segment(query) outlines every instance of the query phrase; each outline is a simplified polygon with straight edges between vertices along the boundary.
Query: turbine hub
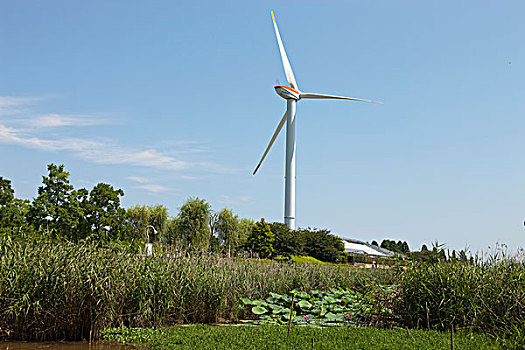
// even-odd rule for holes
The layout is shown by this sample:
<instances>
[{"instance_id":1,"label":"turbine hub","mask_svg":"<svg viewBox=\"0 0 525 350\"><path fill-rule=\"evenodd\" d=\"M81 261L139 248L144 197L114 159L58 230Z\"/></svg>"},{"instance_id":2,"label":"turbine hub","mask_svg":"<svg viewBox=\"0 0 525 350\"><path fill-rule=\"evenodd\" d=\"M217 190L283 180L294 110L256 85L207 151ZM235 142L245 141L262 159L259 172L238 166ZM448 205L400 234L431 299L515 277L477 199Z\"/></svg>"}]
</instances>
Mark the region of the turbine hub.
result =
<instances>
[{"instance_id":1,"label":"turbine hub","mask_svg":"<svg viewBox=\"0 0 525 350\"><path fill-rule=\"evenodd\" d=\"M285 99L290 99L299 100L300 98L300 91L288 86L284 86L278 85L274 87L278 95Z\"/></svg>"}]
</instances>

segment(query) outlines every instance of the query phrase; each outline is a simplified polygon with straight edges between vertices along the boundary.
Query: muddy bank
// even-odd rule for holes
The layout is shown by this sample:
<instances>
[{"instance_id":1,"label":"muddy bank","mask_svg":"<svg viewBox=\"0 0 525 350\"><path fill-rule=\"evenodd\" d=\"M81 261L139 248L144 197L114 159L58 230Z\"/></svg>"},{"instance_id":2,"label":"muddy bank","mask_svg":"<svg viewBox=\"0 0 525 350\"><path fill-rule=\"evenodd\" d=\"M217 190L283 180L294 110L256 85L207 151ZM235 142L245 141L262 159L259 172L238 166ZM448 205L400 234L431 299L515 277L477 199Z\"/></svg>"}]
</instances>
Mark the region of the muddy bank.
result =
<instances>
[{"instance_id":1,"label":"muddy bank","mask_svg":"<svg viewBox=\"0 0 525 350\"><path fill-rule=\"evenodd\" d=\"M136 347L110 343L96 343L90 344L86 342L0 342L0 350L126 350L137 349Z\"/></svg>"}]
</instances>

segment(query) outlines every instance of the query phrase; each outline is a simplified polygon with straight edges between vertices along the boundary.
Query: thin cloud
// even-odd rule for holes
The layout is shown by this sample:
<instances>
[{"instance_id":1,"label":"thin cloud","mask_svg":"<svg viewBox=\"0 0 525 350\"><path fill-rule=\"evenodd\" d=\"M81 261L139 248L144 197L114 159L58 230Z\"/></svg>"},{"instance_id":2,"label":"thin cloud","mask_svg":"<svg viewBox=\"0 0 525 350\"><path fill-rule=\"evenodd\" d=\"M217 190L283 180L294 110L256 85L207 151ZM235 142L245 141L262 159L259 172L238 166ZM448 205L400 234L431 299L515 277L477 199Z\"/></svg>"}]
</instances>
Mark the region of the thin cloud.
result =
<instances>
[{"instance_id":1,"label":"thin cloud","mask_svg":"<svg viewBox=\"0 0 525 350\"><path fill-rule=\"evenodd\" d=\"M137 186L137 188L146 190L150 192L156 193L165 192L169 192L170 190L168 187L156 184L144 184L146 185Z\"/></svg>"},{"instance_id":2,"label":"thin cloud","mask_svg":"<svg viewBox=\"0 0 525 350\"><path fill-rule=\"evenodd\" d=\"M120 147L108 142L76 138L69 138L53 140L43 139L18 129L6 127L5 125L0 124L0 142L7 144L16 144L35 149L46 151L70 151L83 159L102 164L125 164L146 167L153 167L162 169L181 170L188 167L188 163L160 153L155 150L146 150L128 149Z\"/></svg>"},{"instance_id":3,"label":"thin cloud","mask_svg":"<svg viewBox=\"0 0 525 350\"><path fill-rule=\"evenodd\" d=\"M220 200L219 198L218 202L219 204L226 205L236 205L240 203L244 203L249 202L251 198L248 196L242 195L244 196L233 197L225 195L222 195Z\"/></svg>"},{"instance_id":4,"label":"thin cloud","mask_svg":"<svg viewBox=\"0 0 525 350\"><path fill-rule=\"evenodd\" d=\"M184 180L201 180L202 178L203 177L197 176L185 175L181 175L180 178Z\"/></svg>"},{"instance_id":5,"label":"thin cloud","mask_svg":"<svg viewBox=\"0 0 525 350\"><path fill-rule=\"evenodd\" d=\"M128 176L127 179L140 183L147 183L149 180L147 178L135 176Z\"/></svg>"},{"instance_id":6,"label":"thin cloud","mask_svg":"<svg viewBox=\"0 0 525 350\"><path fill-rule=\"evenodd\" d=\"M41 100L41 98L29 97L0 96L0 116L16 114L23 112L28 106L36 102Z\"/></svg>"},{"instance_id":7,"label":"thin cloud","mask_svg":"<svg viewBox=\"0 0 525 350\"><path fill-rule=\"evenodd\" d=\"M206 147L200 147L196 141L175 141L180 146L167 149L161 145L156 146L128 147L121 146L109 139L99 139L61 137L59 133L62 127L97 126L95 125L109 124L107 120L87 115L70 115L55 113L40 114L32 112L35 103L45 99L37 97L24 97L0 96L0 116L8 116L0 121L0 143L20 145L20 146L47 152L70 152L81 159L101 164L108 164L127 165L177 171L191 169L201 172L212 173L232 173L236 171L212 162L190 161L180 160L184 154L210 152Z\"/></svg>"},{"instance_id":8,"label":"thin cloud","mask_svg":"<svg viewBox=\"0 0 525 350\"><path fill-rule=\"evenodd\" d=\"M62 115L55 113L40 115L31 118L27 121L32 125L36 127L51 128L58 127L73 126L77 127L82 126L94 126L98 125L107 124L107 122L103 120L89 116Z\"/></svg>"}]
</instances>

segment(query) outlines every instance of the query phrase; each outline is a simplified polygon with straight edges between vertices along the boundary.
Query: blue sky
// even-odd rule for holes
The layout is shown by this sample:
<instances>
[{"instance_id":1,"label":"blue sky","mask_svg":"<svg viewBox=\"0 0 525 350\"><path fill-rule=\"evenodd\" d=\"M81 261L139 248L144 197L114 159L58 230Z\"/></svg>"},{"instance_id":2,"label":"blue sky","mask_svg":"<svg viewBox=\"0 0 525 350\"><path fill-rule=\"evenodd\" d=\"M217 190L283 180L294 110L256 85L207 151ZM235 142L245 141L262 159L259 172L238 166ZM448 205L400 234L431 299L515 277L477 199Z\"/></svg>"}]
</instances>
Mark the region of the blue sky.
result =
<instances>
[{"instance_id":1,"label":"blue sky","mask_svg":"<svg viewBox=\"0 0 525 350\"><path fill-rule=\"evenodd\" d=\"M523 44L525 3L518 1L236 1L4 1L0 2L0 176L11 179L18 198L33 198L49 163L65 164L75 188L88 187L103 181L125 190L123 205L164 204L173 216L186 198L194 195L208 200L216 211L228 206L241 217L279 221L283 220L284 132L279 138L256 176L251 174L284 111L286 102L273 92L276 79L285 82L270 15L273 8L300 90L384 101L385 105L332 101L299 101L297 112L297 226L328 228L338 235L371 241L385 238L407 240L413 249L437 240L454 249L484 250L500 241L514 249L525 244L525 180L523 121L525 109L525 48Z\"/></svg>"}]
</instances>

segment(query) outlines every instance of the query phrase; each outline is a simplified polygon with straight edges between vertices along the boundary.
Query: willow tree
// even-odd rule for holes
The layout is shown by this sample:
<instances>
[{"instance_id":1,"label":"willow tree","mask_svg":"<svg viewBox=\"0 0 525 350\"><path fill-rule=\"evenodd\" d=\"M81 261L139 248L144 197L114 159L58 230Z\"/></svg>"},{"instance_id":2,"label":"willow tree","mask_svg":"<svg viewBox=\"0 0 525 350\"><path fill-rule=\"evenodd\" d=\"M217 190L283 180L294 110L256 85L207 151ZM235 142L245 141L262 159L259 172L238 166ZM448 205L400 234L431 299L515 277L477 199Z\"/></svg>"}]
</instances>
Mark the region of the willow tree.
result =
<instances>
[{"instance_id":1,"label":"willow tree","mask_svg":"<svg viewBox=\"0 0 525 350\"><path fill-rule=\"evenodd\" d=\"M176 222L178 234L192 249L201 250L208 250L210 245L210 229L209 225L210 215L210 204L204 200L197 197L189 197L180 209Z\"/></svg>"}]
</instances>

